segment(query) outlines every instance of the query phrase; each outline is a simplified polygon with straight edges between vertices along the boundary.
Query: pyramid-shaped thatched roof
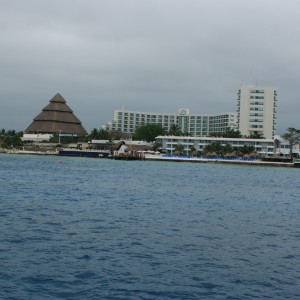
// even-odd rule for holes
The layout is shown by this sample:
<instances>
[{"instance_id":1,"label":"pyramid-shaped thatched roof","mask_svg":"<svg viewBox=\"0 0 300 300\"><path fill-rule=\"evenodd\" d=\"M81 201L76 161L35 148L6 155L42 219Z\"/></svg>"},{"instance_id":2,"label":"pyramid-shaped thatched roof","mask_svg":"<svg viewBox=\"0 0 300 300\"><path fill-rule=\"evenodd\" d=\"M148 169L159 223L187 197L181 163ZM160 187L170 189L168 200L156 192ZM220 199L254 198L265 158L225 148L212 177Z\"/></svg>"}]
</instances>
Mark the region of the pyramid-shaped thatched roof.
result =
<instances>
[{"instance_id":1,"label":"pyramid-shaped thatched roof","mask_svg":"<svg viewBox=\"0 0 300 300\"><path fill-rule=\"evenodd\" d=\"M41 113L33 119L33 121L29 127L24 131L27 133L59 133L72 134L83 135L88 134L84 128L81 124L81 122L73 113L73 112L67 104L65 99L58 93L49 101L50 103L44 108L43 108Z\"/></svg>"}]
</instances>

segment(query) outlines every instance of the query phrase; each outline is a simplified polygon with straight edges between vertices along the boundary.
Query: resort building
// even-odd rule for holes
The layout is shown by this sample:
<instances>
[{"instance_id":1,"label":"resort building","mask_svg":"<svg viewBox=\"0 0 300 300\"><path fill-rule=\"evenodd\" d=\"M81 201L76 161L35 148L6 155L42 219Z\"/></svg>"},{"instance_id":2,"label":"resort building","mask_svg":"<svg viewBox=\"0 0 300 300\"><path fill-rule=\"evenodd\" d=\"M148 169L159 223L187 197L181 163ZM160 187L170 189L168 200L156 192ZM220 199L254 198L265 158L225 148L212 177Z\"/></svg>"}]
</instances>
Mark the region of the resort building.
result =
<instances>
[{"instance_id":1,"label":"resort building","mask_svg":"<svg viewBox=\"0 0 300 300\"><path fill-rule=\"evenodd\" d=\"M177 113L160 113L140 112L125 110L115 110L113 121L106 126L106 128L115 131L121 131L130 135L133 134L138 127L148 124L158 124L162 126L167 133L175 124L182 132L194 137L203 137L218 133L222 134L228 129L239 130L243 136L247 136L255 134L259 134L266 139L273 139L276 131L277 97L277 91L275 87L270 87L251 85L242 85L238 91L237 104L237 113L230 112L215 114L194 114L190 113L189 109L185 108L180 109Z\"/></svg>"},{"instance_id":2,"label":"resort building","mask_svg":"<svg viewBox=\"0 0 300 300\"><path fill-rule=\"evenodd\" d=\"M275 147L275 154L281 156L290 156L290 150L291 146L289 142L280 136L279 135L275 135L274 139ZM297 143L292 146L292 155L295 157L299 157L300 155L300 144L298 143Z\"/></svg>"},{"instance_id":3,"label":"resort building","mask_svg":"<svg viewBox=\"0 0 300 300\"><path fill-rule=\"evenodd\" d=\"M247 146L253 146L256 152L265 155L273 155L274 151L274 141L271 139L256 139L234 138L224 138L202 137L197 137L175 136L159 136L156 138L156 142L161 144L161 150L166 153L173 154L177 145L179 144L183 145L185 154L189 154L192 146L198 151L203 151L206 145L208 145L214 142L219 142L223 147L227 144L238 150L246 145Z\"/></svg>"},{"instance_id":4,"label":"resort building","mask_svg":"<svg viewBox=\"0 0 300 300\"><path fill-rule=\"evenodd\" d=\"M276 126L277 100L277 92L274 87L248 86L244 85L240 87L238 92L237 103L237 119L238 129L242 135L248 136L255 133L260 133L264 138L269 139L273 139L275 134Z\"/></svg>"},{"instance_id":5,"label":"resort building","mask_svg":"<svg viewBox=\"0 0 300 300\"><path fill-rule=\"evenodd\" d=\"M224 133L228 128L236 130L237 114L233 112L209 115L210 114L190 114L189 109L181 108L178 113L157 113L139 112L124 110L116 110L114 113L114 119L111 124L108 125L109 129L116 131L121 131L132 135L138 127L148 124L158 124L162 126L166 132L170 131L173 125L177 125L181 131L195 137L207 136L213 133Z\"/></svg>"},{"instance_id":6,"label":"resort building","mask_svg":"<svg viewBox=\"0 0 300 300\"><path fill-rule=\"evenodd\" d=\"M59 136L71 136L86 135L87 132L82 125L80 120L75 116L71 108L67 104L66 100L58 93L51 99L50 98L49 104L43 108L41 113L34 118L33 121L25 131L25 133L23 136L23 140L41 141L45 140L49 140L53 134L59 134Z\"/></svg>"}]
</instances>

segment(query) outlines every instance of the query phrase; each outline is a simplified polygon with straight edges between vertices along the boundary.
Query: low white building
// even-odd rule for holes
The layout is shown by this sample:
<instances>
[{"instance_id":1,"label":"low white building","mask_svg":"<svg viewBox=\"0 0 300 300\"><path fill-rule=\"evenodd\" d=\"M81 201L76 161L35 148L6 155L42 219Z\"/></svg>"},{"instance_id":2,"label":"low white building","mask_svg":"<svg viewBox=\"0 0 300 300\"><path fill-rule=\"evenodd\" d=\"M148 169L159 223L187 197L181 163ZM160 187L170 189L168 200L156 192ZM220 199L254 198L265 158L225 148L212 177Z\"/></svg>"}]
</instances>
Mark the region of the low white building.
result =
<instances>
[{"instance_id":1,"label":"low white building","mask_svg":"<svg viewBox=\"0 0 300 300\"><path fill-rule=\"evenodd\" d=\"M280 156L290 156L290 143L279 135L277 135L274 137L275 145L275 153ZM300 143L293 145L292 152L294 157L295 156L300 156Z\"/></svg>"},{"instance_id":2,"label":"low white building","mask_svg":"<svg viewBox=\"0 0 300 300\"><path fill-rule=\"evenodd\" d=\"M172 154L175 149L176 145L181 144L184 148L184 152L188 155L192 146L198 151L203 151L206 145L208 145L214 142L220 142L222 146L229 145L236 149L242 148L246 145L249 146L253 146L256 152L263 155L274 155L274 139L257 139L235 138L225 138L203 137L199 137L177 136L159 136L156 138L156 142L161 143L161 148L164 152Z\"/></svg>"},{"instance_id":3,"label":"low white building","mask_svg":"<svg viewBox=\"0 0 300 300\"><path fill-rule=\"evenodd\" d=\"M36 142L49 141L53 136L53 134L43 133L30 134L24 133L22 138L22 141L31 141Z\"/></svg>"}]
</instances>

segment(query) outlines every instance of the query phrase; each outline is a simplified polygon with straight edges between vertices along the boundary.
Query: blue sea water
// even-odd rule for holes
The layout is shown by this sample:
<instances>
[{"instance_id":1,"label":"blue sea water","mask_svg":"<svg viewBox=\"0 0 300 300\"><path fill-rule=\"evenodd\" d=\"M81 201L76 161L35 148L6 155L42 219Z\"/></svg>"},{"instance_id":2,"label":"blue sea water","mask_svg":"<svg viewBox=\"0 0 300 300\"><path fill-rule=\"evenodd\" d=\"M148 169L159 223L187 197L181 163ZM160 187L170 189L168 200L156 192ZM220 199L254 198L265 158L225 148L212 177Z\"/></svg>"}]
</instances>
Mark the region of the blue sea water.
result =
<instances>
[{"instance_id":1,"label":"blue sea water","mask_svg":"<svg viewBox=\"0 0 300 300\"><path fill-rule=\"evenodd\" d=\"M207 164L136 161L119 161L99 159L0 154L0 299L300 299L300 206L299 169Z\"/></svg>"}]
</instances>

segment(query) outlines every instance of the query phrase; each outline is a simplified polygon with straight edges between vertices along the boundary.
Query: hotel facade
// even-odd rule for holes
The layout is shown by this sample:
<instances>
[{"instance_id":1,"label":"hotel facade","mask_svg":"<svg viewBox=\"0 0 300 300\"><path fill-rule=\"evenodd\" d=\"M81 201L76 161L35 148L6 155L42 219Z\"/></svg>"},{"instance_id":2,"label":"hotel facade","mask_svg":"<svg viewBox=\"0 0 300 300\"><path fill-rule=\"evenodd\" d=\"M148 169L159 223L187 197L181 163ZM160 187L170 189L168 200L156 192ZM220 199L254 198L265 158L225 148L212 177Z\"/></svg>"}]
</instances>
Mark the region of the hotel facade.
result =
<instances>
[{"instance_id":1,"label":"hotel facade","mask_svg":"<svg viewBox=\"0 0 300 300\"><path fill-rule=\"evenodd\" d=\"M237 113L232 112L217 114L190 114L189 109L183 108L177 113L158 113L140 112L124 110L116 110L114 113L114 118L112 122L109 126L110 129L114 131L121 131L132 135L138 127L148 124L158 124L162 126L166 132L170 131L173 125L177 125L181 132L185 133L189 133L190 136L198 137L205 136L215 133L223 133L229 128L236 129Z\"/></svg>"},{"instance_id":2,"label":"hotel facade","mask_svg":"<svg viewBox=\"0 0 300 300\"><path fill-rule=\"evenodd\" d=\"M161 148L165 153L172 154L175 150L176 146L179 144L183 145L185 154L189 155L192 145L197 151L202 152L206 146L214 142L218 142L221 146L229 145L237 150L245 146L253 146L256 152L263 155L272 155L274 152L274 139L257 139L235 138L225 138L203 137L196 137L174 136L158 136L156 139L157 142L161 144Z\"/></svg>"},{"instance_id":3,"label":"hotel facade","mask_svg":"<svg viewBox=\"0 0 300 300\"><path fill-rule=\"evenodd\" d=\"M259 133L267 139L273 139L275 134L276 128L277 100L277 90L273 87L254 86L250 86L242 85L238 91L237 104L237 122L238 126L237 128L242 134L247 136L254 133Z\"/></svg>"},{"instance_id":4,"label":"hotel facade","mask_svg":"<svg viewBox=\"0 0 300 300\"><path fill-rule=\"evenodd\" d=\"M251 85L242 85L239 89L237 95L237 112L228 112L216 114L193 114L186 108L179 109L178 113L160 113L140 112L121 109L114 111L114 117L112 122L105 127L113 131L120 131L132 135L138 127L148 124L158 124L162 126L166 132L169 132L173 125L177 125L182 133L187 133L191 136L196 137L203 137L218 133L224 133L228 128L240 131L243 136L248 136L255 133L260 133L265 139L273 139L276 131L277 97L277 90L273 87L267 87Z\"/></svg>"}]
</instances>

